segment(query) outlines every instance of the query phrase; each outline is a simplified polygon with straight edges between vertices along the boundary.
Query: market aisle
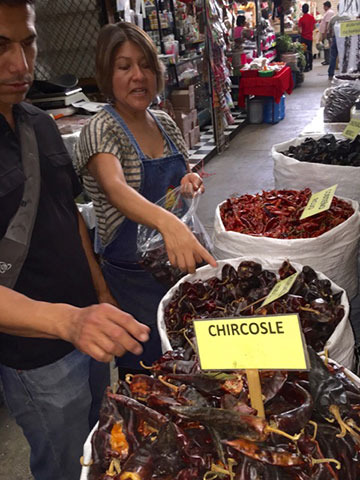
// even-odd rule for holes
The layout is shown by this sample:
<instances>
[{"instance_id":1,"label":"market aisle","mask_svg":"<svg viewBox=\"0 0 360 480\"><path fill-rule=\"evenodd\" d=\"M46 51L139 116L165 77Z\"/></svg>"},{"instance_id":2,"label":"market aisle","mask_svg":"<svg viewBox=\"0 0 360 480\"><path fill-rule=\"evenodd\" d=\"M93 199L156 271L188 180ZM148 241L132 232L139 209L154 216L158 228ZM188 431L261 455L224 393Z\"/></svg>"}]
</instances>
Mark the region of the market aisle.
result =
<instances>
[{"instance_id":1,"label":"market aisle","mask_svg":"<svg viewBox=\"0 0 360 480\"><path fill-rule=\"evenodd\" d=\"M262 189L269 189L273 187L272 161L270 152L272 145L290 139L299 134L302 130L313 118L320 105L321 95L328 84L326 67L322 66L317 59L314 63L314 70L306 75L304 83L298 88L294 90L291 96L286 96L286 115L284 120L275 125L247 125L230 144L230 148L222 154L213 158L205 167L206 172L211 175L205 181L207 194L201 199L198 212L201 219L209 231L212 231L213 218L216 205L233 193L254 193ZM29 462L29 454L27 446L21 432L13 421L9 417L3 404L0 408L0 480L32 480L28 466Z\"/></svg>"}]
</instances>

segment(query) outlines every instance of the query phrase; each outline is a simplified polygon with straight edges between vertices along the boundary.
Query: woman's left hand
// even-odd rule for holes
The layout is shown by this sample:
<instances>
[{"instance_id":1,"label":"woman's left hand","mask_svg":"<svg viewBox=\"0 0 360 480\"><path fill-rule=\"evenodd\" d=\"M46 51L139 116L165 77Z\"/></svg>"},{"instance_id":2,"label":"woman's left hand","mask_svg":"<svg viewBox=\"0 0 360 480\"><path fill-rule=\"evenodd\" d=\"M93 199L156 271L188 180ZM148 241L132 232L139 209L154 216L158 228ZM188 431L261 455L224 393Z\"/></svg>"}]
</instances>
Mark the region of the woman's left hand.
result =
<instances>
[{"instance_id":1,"label":"woman's left hand","mask_svg":"<svg viewBox=\"0 0 360 480\"><path fill-rule=\"evenodd\" d=\"M197 194L201 194L205 191L205 187L204 187L202 178L196 173L191 172L187 174L182 178L180 183L181 187L181 192L184 196L191 197L195 196Z\"/></svg>"}]
</instances>

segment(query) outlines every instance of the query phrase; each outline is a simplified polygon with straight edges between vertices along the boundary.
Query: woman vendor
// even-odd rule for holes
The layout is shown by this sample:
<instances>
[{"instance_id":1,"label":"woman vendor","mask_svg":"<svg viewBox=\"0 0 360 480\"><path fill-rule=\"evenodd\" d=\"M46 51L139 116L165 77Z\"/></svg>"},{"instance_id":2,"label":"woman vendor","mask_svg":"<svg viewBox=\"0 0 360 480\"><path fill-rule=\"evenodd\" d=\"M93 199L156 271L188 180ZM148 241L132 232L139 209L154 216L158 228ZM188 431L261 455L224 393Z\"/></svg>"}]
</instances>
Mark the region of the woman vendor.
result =
<instances>
[{"instance_id":1,"label":"woman vendor","mask_svg":"<svg viewBox=\"0 0 360 480\"><path fill-rule=\"evenodd\" d=\"M169 188L181 185L183 191L188 193L204 191L202 180L197 174L191 173L186 159L187 151L181 132L166 113L147 108L163 87L163 66L157 56L156 48L148 35L140 28L130 23L123 22L105 26L100 33L97 45L96 62L96 77L100 90L109 100L109 104L96 114L82 130L77 147L76 169L83 179L85 187L92 199L97 218L96 251L101 255L103 272L112 293L122 309L133 314L137 320L151 326L150 340L145 344L141 360L148 365L161 356L161 345L156 323L158 304L167 289L141 268L136 259L137 233L138 222L158 230L162 234L170 262L184 271L193 272L197 263L205 261L215 266L216 262L200 244L185 225L175 216L154 204L165 195ZM138 356L127 354L117 361L120 375L141 370Z\"/></svg>"}]
</instances>

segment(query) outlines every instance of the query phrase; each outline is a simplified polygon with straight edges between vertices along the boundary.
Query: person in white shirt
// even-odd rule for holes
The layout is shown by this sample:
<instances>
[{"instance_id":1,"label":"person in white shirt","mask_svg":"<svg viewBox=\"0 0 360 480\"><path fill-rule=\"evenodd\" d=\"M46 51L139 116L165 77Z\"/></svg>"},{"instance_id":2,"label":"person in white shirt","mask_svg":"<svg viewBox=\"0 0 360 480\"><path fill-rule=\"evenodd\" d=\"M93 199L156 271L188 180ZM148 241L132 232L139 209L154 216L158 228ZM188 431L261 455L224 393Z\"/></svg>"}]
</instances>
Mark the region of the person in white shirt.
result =
<instances>
[{"instance_id":1,"label":"person in white shirt","mask_svg":"<svg viewBox=\"0 0 360 480\"><path fill-rule=\"evenodd\" d=\"M322 65L329 65L330 55L329 32L329 24L331 19L336 13L331 9L331 5L330 1L324 1L323 6L325 12L319 26L319 30L321 35L321 41L324 42L325 40L329 40L326 43L328 44L327 48L324 48L324 62L322 62Z\"/></svg>"}]
</instances>

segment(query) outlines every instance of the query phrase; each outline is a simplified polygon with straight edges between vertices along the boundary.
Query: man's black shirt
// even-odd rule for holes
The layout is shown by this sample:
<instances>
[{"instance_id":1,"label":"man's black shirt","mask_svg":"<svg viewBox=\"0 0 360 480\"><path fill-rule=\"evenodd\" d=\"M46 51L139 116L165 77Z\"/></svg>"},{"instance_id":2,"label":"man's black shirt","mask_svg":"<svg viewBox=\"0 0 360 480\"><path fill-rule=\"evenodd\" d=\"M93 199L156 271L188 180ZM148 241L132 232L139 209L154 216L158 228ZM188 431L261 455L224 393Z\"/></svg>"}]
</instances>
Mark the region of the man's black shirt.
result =
<instances>
[{"instance_id":1,"label":"man's black shirt","mask_svg":"<svg viewBox=\"0 0 360 480\"><path fill-rule=\"evenodd\" d=\"M54 121L44 112L28 104L22 103L14 107L15 122L19 115L24 115L34 128L38 144L41 176L41 189L38 210L28 255L14 289L19 292L33 299L54 303L66 303L81 307L98 303L92 282L88 264L82 245L78 227L77 211L74 199L82 190L73 169L70 156L67 152ZM21 152L18 133L10 128L4 117L0 115L0 240L4 235L10 221L16 212L23 195L24 177L21 160ZM71 351L74 347L66 341L19 337L0 333L0 363L16 369L32 369L52 363Z\"/></svg>"}]
</instances>

